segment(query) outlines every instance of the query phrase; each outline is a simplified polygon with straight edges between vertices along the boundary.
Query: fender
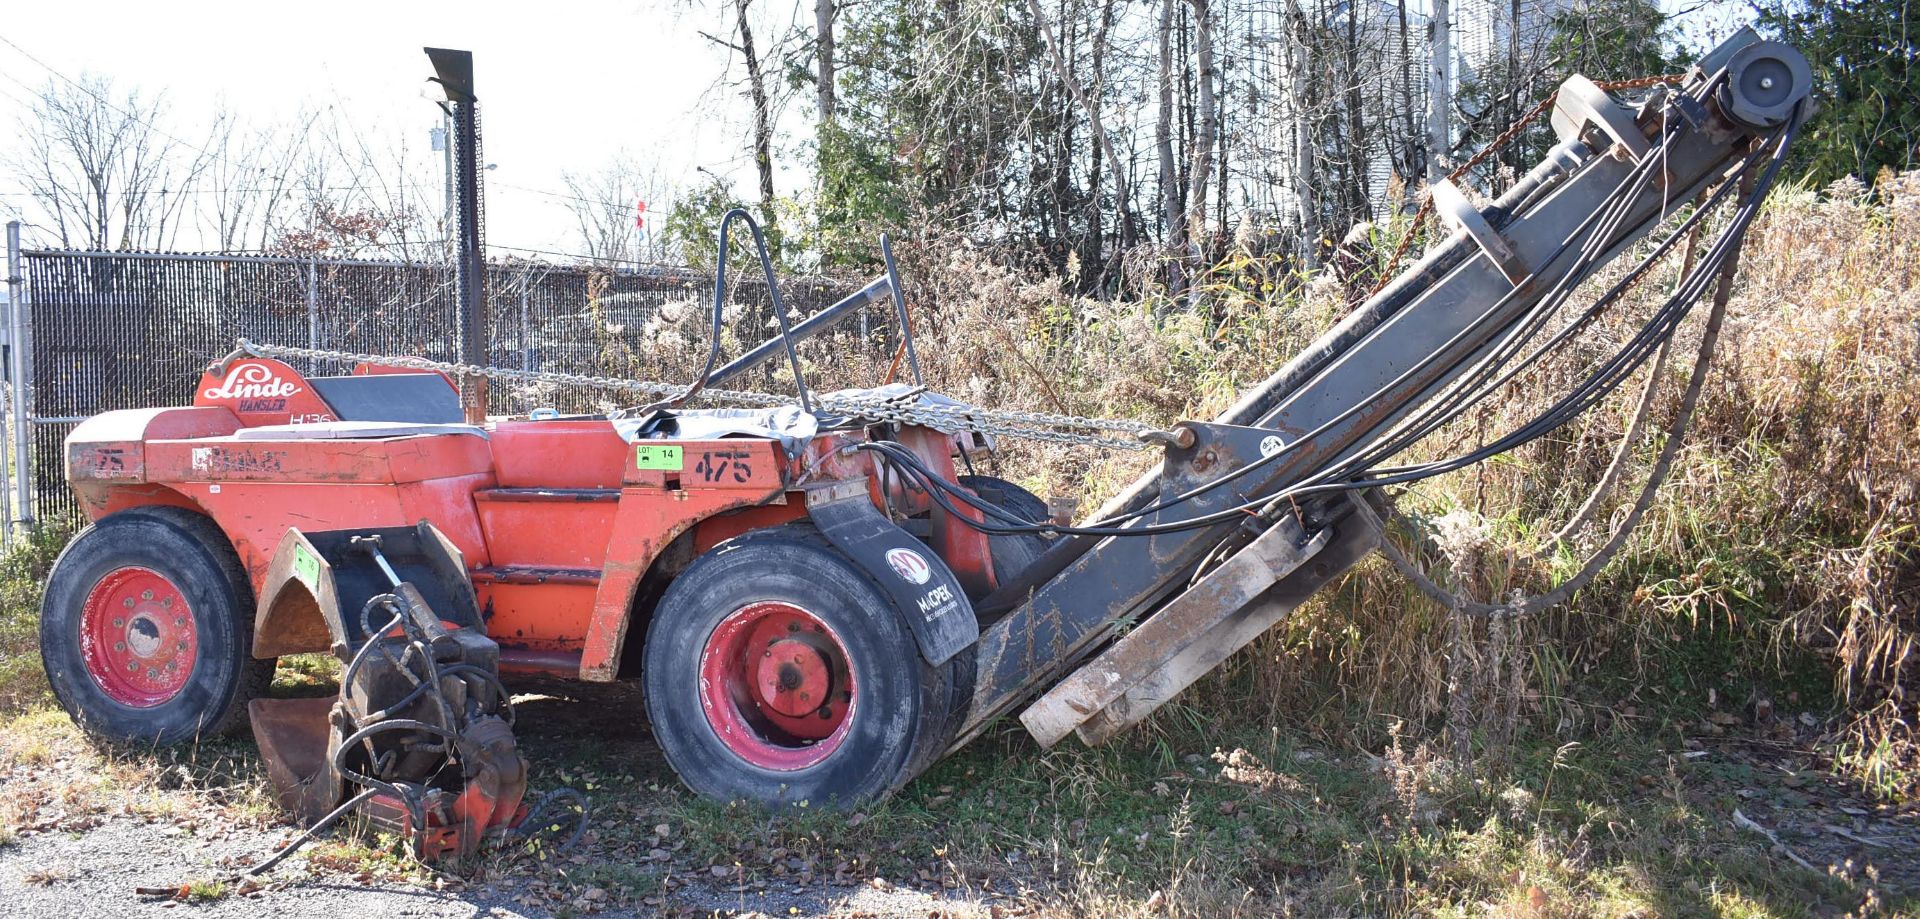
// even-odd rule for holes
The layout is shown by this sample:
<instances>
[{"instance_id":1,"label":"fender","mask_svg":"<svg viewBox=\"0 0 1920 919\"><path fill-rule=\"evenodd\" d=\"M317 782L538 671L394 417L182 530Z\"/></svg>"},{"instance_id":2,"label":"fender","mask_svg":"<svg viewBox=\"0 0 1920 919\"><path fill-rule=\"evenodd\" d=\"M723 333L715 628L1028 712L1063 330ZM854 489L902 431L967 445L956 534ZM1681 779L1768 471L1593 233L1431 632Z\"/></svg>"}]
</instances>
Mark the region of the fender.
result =
<instances>
[{"instance_id":1,"label":"fender","mask_svg":"<svg viewBox=\"0 0 1920 919\"><path fill-rule=\"evenodd\" d=\"M889 520L873 504L864 478L807 490L808 513L824 536L861 568L894 600L893 606L914 637L923 657L932 665L940 666L979 640L979 629L973 608L959 579L943 560L925 544Z\"/></svg>"}]
</instances>

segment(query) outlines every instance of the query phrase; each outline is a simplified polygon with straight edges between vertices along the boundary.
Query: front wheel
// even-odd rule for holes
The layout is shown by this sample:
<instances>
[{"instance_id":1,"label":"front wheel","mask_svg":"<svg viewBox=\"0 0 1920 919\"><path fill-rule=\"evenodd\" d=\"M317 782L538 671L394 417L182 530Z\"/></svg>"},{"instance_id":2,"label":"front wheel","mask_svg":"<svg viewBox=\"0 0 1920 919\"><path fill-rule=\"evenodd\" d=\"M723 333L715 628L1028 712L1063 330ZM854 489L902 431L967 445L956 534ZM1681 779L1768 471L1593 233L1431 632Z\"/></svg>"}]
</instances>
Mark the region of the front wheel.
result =
<instances>
[{"instance_id":1,"label":"front wheel","mask_svg":"<svg viewBox=\"0 0 1920 919\"><path fill-rule=\"evenodd\" d=\"M251 657L252 595L240 562L218 527L205 517L180 508L148 506L115 513L86 529L63 550L51 571L42 607L40 638L43 665L54 694L76 723L89 732L116 741L170 744L234 728L243 720L245 702L271 679L273 663Z\"/></svg>"},{"instance_id":2,"label":"front wheel","mask_svg":"<svg viewBox=\"0 0 1920 919\"><path fill-rule=\"evenodd\" d=\"M848 806L883 796L907 782L944 747L959 658L940 667L929 666L884 592L809 525L796 524L755 532L724 542L691 564L669 587L654 612L645 645L643 682L653 731L675 773L696 793L722 800L750 800L770 805Z\"/></svg>"}]
</instances>

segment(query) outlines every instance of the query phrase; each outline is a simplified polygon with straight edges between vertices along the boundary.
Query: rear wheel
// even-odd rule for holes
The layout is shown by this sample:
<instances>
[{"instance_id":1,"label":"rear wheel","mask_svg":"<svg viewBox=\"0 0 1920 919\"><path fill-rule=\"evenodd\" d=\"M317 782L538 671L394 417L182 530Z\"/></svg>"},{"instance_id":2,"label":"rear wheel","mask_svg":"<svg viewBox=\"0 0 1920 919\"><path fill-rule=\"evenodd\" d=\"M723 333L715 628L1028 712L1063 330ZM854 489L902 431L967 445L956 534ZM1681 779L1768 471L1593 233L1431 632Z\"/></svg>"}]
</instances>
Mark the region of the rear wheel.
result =
<instances>
[{"instance_id":1,"label":"rear wheel","mask_svg":"<svg viewBox=\"0 0 1920 919\"><path fill-rule=\"evenodd\" d=\"M984 501L1017 517L1033 523L1046 523L1050 515L1045 501L1015 483L993 476L969 475L957 477L956 483L970 490ZM1049 538L1036 534L996 534L988 536L989 552L993 563L996 582L1003 585L1009 582L1044 553L1051 545Z\"/></svg>"},{"instance_id":2,"label":"rear wheel","mask_svg":"<svg viewBox=\"0 0 1920 919\"><path fill-rule=\"evenodd\" d=\"M61 553L51 573L43 602L40 637L43 665L56 696L75 722L91 733L118 741L169 744L233 728L243 720L244 703L271 680L273 661L255 661L251 655L253 603L244 571L220 529L205 517L177 507L148 507L115 513L85 530Z\"/></svg>"},{"instance_id":3,"label":"rear wheel","mask_svg":"<svg viewBox=\"0 0 1920 919\"><path fill-rule=\"evenodd\" d=\"M945 745L957 663L930 667L883 591L809 525L796 524L751 533L715 546L675 579L654 611L644 651L643 681L652 729L670 764L689 787L707 797L766 803L848 806L885 795L911 779Z\"/></svg>"}]
</instances>

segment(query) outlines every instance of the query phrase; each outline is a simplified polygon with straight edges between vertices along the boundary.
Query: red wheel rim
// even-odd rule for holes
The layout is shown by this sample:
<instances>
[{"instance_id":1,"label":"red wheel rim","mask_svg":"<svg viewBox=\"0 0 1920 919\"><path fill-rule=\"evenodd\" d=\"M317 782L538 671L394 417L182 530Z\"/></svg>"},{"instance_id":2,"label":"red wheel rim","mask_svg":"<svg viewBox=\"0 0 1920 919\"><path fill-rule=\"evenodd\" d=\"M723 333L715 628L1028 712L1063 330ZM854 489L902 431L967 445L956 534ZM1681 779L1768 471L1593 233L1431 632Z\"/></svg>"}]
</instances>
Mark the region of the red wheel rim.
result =
<instances>
[{"instance_id":1,"label":"red wheel rim","mask_svg":"<svg viewBox=\"0 0 1920 919\"><path fill-rule=\"evenodd\" d=\"M152 708L174 698L190 679L197 656L197 640L194 614L180 589L164 576L145 567L127 566L110 572L96 583L85 598L80 627L80 651L89 675L113 701L135 708Z\"/></svg>"},{"instance_id":2,"label":"red wheel rim","mask_svg":"<svg viewBox=\"0 0 1920 919\"><path fill-rule=\"evenodd\" d=\"M845 736L857 701L854 674L843 645L832 629L808 611L789 603L769 601L747 605L726 617L708 638L700 659L700 699L707 721L725 746L748 763L767 769L790 771L818 764L838 748Z\"/></svg>"}]
</instances>

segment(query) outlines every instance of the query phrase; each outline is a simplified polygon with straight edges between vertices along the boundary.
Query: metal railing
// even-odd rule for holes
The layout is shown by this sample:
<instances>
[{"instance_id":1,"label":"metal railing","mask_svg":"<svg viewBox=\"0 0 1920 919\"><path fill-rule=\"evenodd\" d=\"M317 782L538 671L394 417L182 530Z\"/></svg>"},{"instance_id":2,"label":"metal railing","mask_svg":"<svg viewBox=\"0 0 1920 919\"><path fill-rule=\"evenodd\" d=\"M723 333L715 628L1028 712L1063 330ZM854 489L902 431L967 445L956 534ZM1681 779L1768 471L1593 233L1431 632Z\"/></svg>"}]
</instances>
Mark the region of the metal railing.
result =
<instances>
[{"instance_id":1,"label":"metal railing","mask_svg":"<svg viewBox=\"0 0 1920 919\"><path fill-rule=\"evenodd\" d=\"M0 419L0 439L12 435L0 465L1 517L19 525L78 510L64 482L63 439L73 426L96 413L116 409L189 404L202 367L230 351L237 339L365 353L458 360L453 269L448 264L266 256L23 249L17 223L7 225L9 303L0 320L0 342L7 348L7 416ZM646 329L667 303L700 301L710 294L712 279L707 272L671 267L610 269L503 260L488 268L488 364L511 368L616 376L646 372L652 356ZM598 409L590 393L525 391L503 388L490 392L490 411L513 414L548 405L568 412ZM788 307L804 315L839 299L854 285L823 278L802 278L781 284ZM773 324L766 285L742 278L732 285L743 328ZM302 366L302 372L341 373L348 367Z\"/></svg>"}]
</instances>

